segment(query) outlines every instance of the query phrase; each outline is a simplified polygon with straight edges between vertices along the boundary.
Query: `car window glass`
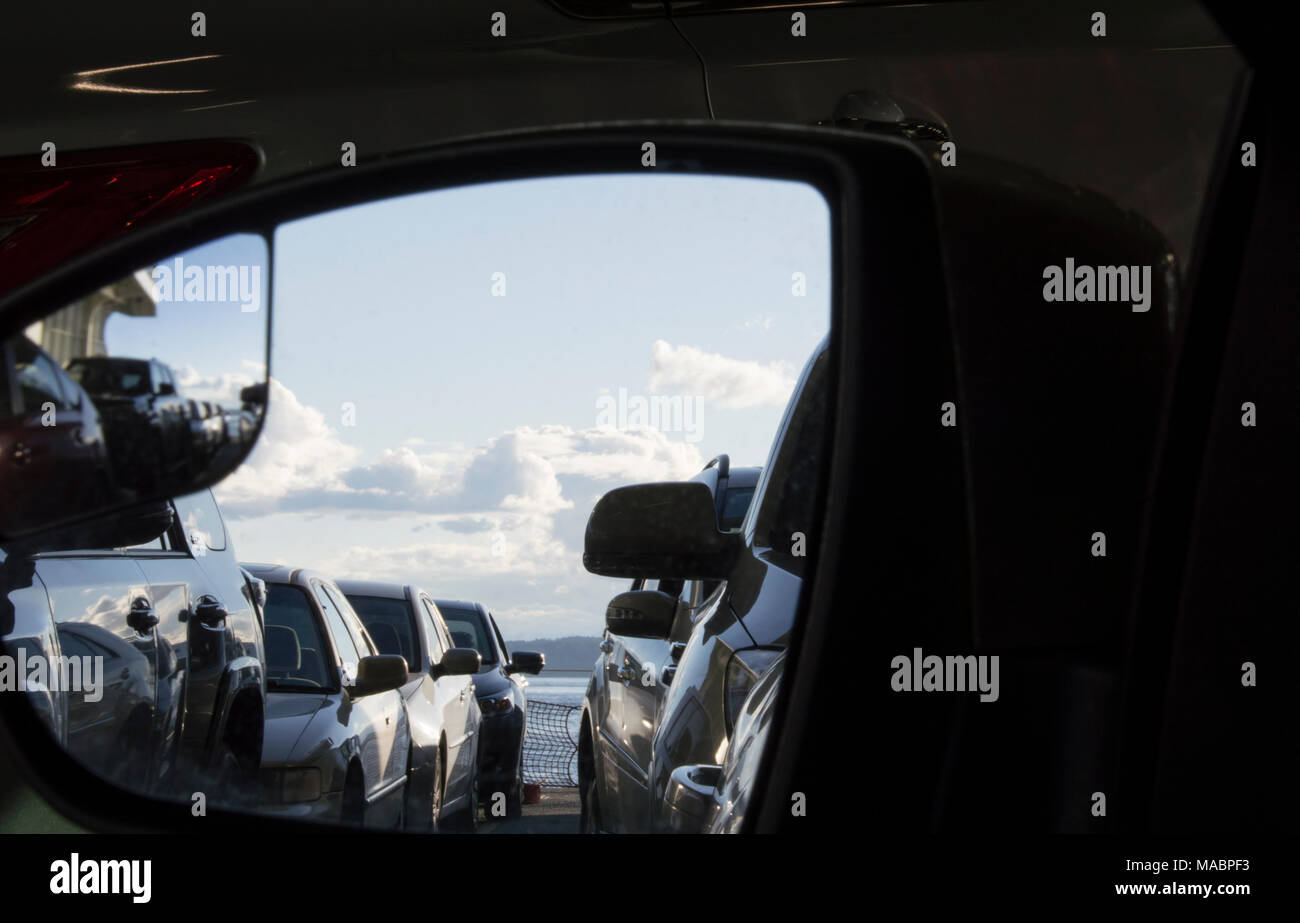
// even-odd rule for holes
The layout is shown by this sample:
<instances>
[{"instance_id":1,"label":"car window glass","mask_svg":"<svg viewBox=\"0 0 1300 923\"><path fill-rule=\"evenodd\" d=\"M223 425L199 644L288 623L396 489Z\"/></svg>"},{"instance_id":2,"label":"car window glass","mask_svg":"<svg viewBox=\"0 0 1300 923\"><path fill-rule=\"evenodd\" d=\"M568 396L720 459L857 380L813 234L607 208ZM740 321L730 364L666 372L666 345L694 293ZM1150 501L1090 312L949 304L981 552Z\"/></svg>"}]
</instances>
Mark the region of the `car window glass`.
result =
<instances>
[{"instance_id":1,"label":"car window glass","mask_svg":"<svg viewBox=\"0 0 1300 923\"><path fill-rule=\"evenodd\" d=\"M9 365L4 344L0 343L0 369L0 419L8 419L13 417L12 394L9 378Z\"/></svg>"},{"instance_id":2,"label":"car window glass","mask_svg":"<svg viewBox=\"0 0 1300 923\"><path fill-rule=\"evenodd\" d=\"M273 583L267 585L267 598L263 609L266 649L268 691L305 691L335 686L334 671L330 666L330 649L321 634L320 626L305 591L299 587Z\"/></svg>"},{"instance_id":3,"label":"car window glass","mask_svg":"<svg viewBox=\"0 0 1300 923\"><path fill-rule=\"evenodd\" d=\"M410 605L405 598L398 599L372 596L348 595L347 600L361 620L380 653L402 655L410 666L418 664L420 658L416 656L416 630Z\"/></svg>"},{"instance_id":4,"label":"car window glass","mask_svg":"<svg viewBox=\"0 0 1300 923\"><path fill-rule=\"evenodd\" d=\"M357 650L364 656L379 654L379 648L348 601L346 596L336 589L325 588L325 591L342 616Z\"/></svg>"},{"instance_id":5,"label":"car window glass","mask_svg":"<svg viewBox=\"0 0 1300 923\"><path fill-rule=\"evenodd\" d=\"M453 646L472 648L480 653L484 665L497 663L495 647L491 643L481 616L476 608L445 606L438 607L449 632Z\"/></svg>"},{"instance_id":6,"label":"car window glass","mask_svg":"<svg viewBox=\"0 0 1300 923\"><path fill-rule=\"evenodd\" d=\"M425 623L425 631L428 636L431 649L430 653L434 661L439 662L449 646L442 631L439 618L435 617L433 608L428 600L421 598L421 614Z\"/></svg>"},{"instance_id":7,"label":"car window glass","mask_svg":"<svg viewBox=\"0 0 1300 923\"><path fill-rule=\"evenodd\" d=\"M178 498L175 502L179 520L185 534L196 548L201 542L210 551L224 551L226 546L225 528L218 508L210 491L205 490L194 494Z\"/></svg>"},{"instance_id":8,"label":"car window glass","mask_svg":"<svg viewBox=\"0 0 1300 923\"><path fill-rule=\"evenodd\" d=\"M350 677L355 677L357 665L360 658L351 634L338 609L320 584L313 582L313 587L326 618L330 633L338 650L339 656Z\"/></svg>"},{"instance_id":9,"label":"car window glass","mask_svg":"<svg viewBox=\"0 0 1300 923\"><path fill-rule=\"evenodd\" d=\"M826 353L822 353L810 370L798 403L792 413L789 426L779 448L779 454L771 465L755 527L755 543L772 549L773 561L785 569L802 576L805 568L808 545L816 531L816 504L826 411Z\"/></svg>"}]
</instances>

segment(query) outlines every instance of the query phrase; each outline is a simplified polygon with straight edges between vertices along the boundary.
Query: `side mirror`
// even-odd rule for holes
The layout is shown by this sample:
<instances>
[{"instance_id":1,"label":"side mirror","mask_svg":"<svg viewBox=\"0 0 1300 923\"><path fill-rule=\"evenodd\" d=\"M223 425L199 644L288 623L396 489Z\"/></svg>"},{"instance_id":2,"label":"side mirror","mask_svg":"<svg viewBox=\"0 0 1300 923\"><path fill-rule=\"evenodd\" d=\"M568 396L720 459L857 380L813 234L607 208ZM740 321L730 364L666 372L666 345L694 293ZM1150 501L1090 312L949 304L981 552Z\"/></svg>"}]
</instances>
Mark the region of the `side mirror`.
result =
<instances>
[{"instance_id":1,"label":"side mirror","mask_svg":"<svg viewBox=\"0 0 1300 923\"><path fill-rule=\"evenodd\" d=\"M606 623L609 633L630 637L665 639L669 637L676 615L678 602L676 598L655 590L636 590L624 592L614 597L607 606Z\"/></svg>"},{"instance_id":2,"label":"side mirror","mask_svg":"<svg viewBox=\"0 0 1300 923\"><path fill-rule=\"evenodd\" d=\"M521 673L536 675L543 671L545 664L545 658L543 653L528 651L516 651L512 656L510 662L505 669L508 674Z\"/></svg>"},{"instance_id":3,"label":"side mirror","mask_svg":"<svg viewBox=\"0 0 1300 923\"><path fill-rule=\"evenodd\" d=\"M714 791L724 769L718 765L684 765L672 771L664 798L668 823L675 832L699 833L703 830L715 805Z\"/></svg>"},{"instance_id":4,"label":"side mirror","mask_svg":"<svg viewBox=\"0 0 1300 923\"><path fill-rule=\"evenodd\" d=\"M597 503L587 522L583 563L588 571L602 576L623 577L701 579L727 577L741 539L737 534L718 531L713 496L706 485L696 482L664 482L628 486L609 491Z\"/></svg>"},{"instance_id":5,"label":"side mirror","mask_svg":"<svg viewBox=\"0 0 1300 923\"><path fill-rule=\"evenodd\" d=\"M445 653L440 663L434 666L434 677L452 675L471 675L478 672L481 667L481 655L473 648L457 647L449 650Z\"/></svg>"},{"instance_id":6,"label":"side mirror","mask_svg":"<svg viewBox=\"0 0 1300 923\"><path fill-rule=\"evenodd\" d=\"M360 697L400 688L408 679L407 664L405 658L399 655L373 655L361 658L358 664L356 678L350 689L352 697Z\"/></svg>"},{"instance_id":7,"label":"side mirror","mask_svg":"<svg viewBox=\"0 0 1300 923\"><path fill-rule=\"evenodd\" d=\"M176 391L173 384L166 382L160 382L158 390L158 394L161 396L168 396L175 395Z\"/></svg>"}]
</instances>

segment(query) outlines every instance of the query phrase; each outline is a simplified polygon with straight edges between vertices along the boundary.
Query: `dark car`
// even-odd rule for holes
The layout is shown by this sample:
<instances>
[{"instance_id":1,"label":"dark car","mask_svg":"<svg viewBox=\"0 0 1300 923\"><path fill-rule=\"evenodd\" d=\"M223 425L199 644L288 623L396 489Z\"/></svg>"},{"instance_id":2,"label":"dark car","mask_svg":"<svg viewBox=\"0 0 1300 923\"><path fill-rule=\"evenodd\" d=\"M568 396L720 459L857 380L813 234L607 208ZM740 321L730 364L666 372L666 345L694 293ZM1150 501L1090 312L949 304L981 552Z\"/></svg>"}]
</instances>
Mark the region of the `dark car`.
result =
<instances>
[{"instance_id":1,"label":"dark car","mask_svg":"<svg viewBox=\"0 0 1300 923\"><path fill-rule=\"evenodd\" d=\"M673 770L665 798L665 813L671 828L685 832L734 833L739 831L751 806L760 783L761 761L776 713L786 657L782 652L759 678L737 712L734 730L723 765L683 765Z\"/></svg>"},{"instance_id":2,"label":"dark car","mask_svg":"<svg viewBox=\"0 0 1300 923\"><path fill-rule=\"evenodd\" d=\"M626 799L616 787L617 809L607 812L610 779L622 786L628 776L608 764L608 748L596 749L594 728L584 726L579 764L588 763L588 784L582 815L586 829L597 830L613 824L615 830L697 831L704 818L681 815L667 800L673 774L680 766L719 765L725 760L740 708L758 680L788 646L806 565L806 535L815 514L817 464L826 411L827 347L825 340L806 365L777 433L769 462L758 481L751 507L736 538L743 542L728 575L694 614L689 636L682 649L675 673L664 694L649 746L645 788ZM597 505L587 526L587 565L600 568L601 545L611 511L626 519L630 510L617 508L643 491L662 493L688 533L699 533L717 512L711 493L683 491L691 485L639 485L609 493ZM623 593L612 600L607 618L640 633L667 632L677 610L661 593L642 590ZM714 528L718 542L729 536Z\"/></svg>"},{"instance_id":3,"label":"dark car","mask_svg":"<svg viewBox=\"0 0 1300 923\"><path fill-rule=\"evenodd\" d=\"M696 621L721 590L721 581L635 578L629 591L654 591L664 595L675 609L665 635L653 636L618 633L608 624L584 699L580 741L579 787L583 797L583 827L594 828L598 814L600 828L634 833L649 830L648 791L653 739L663 704ZM757 467L732 468L728 455L720 455L690 480L707 486L714 502L718 529L726 533L738 530L752 499L762 469Z\"/></svg>"},{"instance_id":4,"label":"dark car","mask_svg":"<svg viewBox=\"0 0 1300 923\"><path fill-rule=\"evenodd\" d=\"M479 652L483 661L475 680L476 692L483 719L479 744L479 795L487 813L494 816L503 808L506 817L517 817L522 813L523 749L527 720L527 699L521 674L539 674L545 666L544 656L538 652L516 651L512 658L490 611L478 603L453 600L436 600L436 604L456 644Z\"/></svg>"},{"instance_id":5,"label":"dark car","mask_svg":"<svg viewBox=\"0 0 1300 923\"><path fill-rule=\"evenodd\" d=\"M244 564L245 570L266 584L267 598L263 612L266 627L268 704L261 762L264 812L360 827L396 828L404 821L411 754L411 738L402 688L408 678L406 661L400 656L381 654L340 588L326 576L302 569L276 565Z\"/></svg>"},{"instance_id":6,"label":"dark car","mask_svg":"<svg viewBox=\"0 0 1300 923\"><path fill-rule=\"evenodd\" d=\"M201 425L197 437L191 426L193 414L190 401L179 394L172 370L160 360L102 356L74 358L67 363L67 371L91 396L101 413L112 457L116 460L118 477L125 484L145 491L166 475L189 470L194 463L196 437L201 445L207 434Z\"/></svg>"},{"instance_id":7,"label":"dark car","mask_svg":"<svg viewBox=\"0 0 1300 923\"><path fill-rule=\"evenodd\" d=\"M256 804L266 694L262 630L248 584L211 493L207 490L158 505L151 521L135 527L127 515L113 517L110 530L121 536L132 528L155 537L129 547L8 554L3 565L4 592L14 610L14 627L4 636L5 648L41 655L48 661L94 665L98 678L30 691L62 747L100 775L137 791L188 800L194 792L204 792L209 801L247 807Z\"/></svg>"},{"instance_id":8,"label":"dark car","mask_svg":"<svg viewBox=\"0 0 1300 923\"><path fill-rule=\"evenodd\" d=\"M403 656L410 670L401 691L406 703L411 739L410 776L406 808L406 829L424 832L435 830L446 819L465 831L476 828L478 809L479 740L481 719L475 693L480 654L468 645L454 643L429 595L417 587L383 582L345 580L337 582L382 654Z\"/></svg>"},{"instance_id":9,"label":"dark car","mask_svg":"<svg viewBox=\"0 0 1300 923\"><path fill-rule=\"evenodd\" d=\"M107 502L113 496L114 482L99 412L86 391L47 354L25 335L17 335L0 345L0 472L6 486L6 498L0 505L0 532L8 532L11 522L24 522L40 515L52 522ZM52 484L62 485L57 490L49 489Z\"/></svg>"}]
</instances>

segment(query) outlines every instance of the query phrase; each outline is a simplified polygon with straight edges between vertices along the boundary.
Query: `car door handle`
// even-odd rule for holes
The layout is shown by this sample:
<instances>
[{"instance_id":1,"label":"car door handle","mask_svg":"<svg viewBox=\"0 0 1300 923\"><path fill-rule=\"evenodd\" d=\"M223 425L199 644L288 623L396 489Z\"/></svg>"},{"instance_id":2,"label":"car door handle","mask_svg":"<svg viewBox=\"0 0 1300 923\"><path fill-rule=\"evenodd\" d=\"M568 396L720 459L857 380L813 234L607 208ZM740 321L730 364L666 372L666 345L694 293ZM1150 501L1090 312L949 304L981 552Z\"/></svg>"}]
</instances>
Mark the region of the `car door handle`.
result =
<instances>
[{"instance_id":1,"label":"car door handle","mask_svg":"<svg viewBox=\"0 0 1300 923\"><path fill-rule=\"evenodd\" d=\"M155 611L150 601L144 597L137 597L132 603L127 619L128 625L138 633L145 634L158 624L160 620Z\"/></svg>"},{"instance_id":2,"label":"car door handle","mask_svg":"<svg viewBox=\"0 0 1300 923\"><path fill-rule=\"evenodd\" d=\"M206 594L199 597L196 603L194 611L195 617L204 625L210 627L216 627L225 621L227 613L215 596Z\"/></svg>"}]
</instances>

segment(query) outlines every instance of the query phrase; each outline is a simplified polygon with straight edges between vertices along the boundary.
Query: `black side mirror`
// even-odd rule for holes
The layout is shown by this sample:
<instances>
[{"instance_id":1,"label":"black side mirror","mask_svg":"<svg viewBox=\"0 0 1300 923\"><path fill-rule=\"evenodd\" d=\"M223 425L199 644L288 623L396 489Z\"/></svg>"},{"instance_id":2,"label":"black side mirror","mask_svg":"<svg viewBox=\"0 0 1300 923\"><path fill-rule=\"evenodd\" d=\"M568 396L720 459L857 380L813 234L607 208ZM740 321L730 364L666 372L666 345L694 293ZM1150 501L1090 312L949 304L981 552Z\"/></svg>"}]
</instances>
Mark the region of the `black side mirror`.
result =
<instances>
[{"instance_id":1,"label":"black side mirror","mask_svg":"<svg viewBox=\"0 0 1300 923\"><path fill-rule=\"evenodd\" d=\"M635 590L622 593L614 597L609 603L606 614L606 625L610 633L630 637L665 639L669 637L676 615L678 600L656 590Z\"/></svg>"},{"instance_id":2,"label":"black side mirror","mask_svg":"<svg viewBox=\"0 0 1300 923\"><path fill-rule=\"evenodd\" d=\"M171 383L165 382L160 382L157 393L161 396L170 396L176 393L175 387Z\"/></svg>"},{"instance_id":3,"label":"black side mirror","mask_svg":"<svg viewBox=\"0 0 1300 923\"><path fill-rule=\"evenodd\" d=\"M351 694L354 698L397 689L404 685L408 679L407 664L405 658L399 655L374 655L361 658L358 663L355 681L349 688Z\"/></svg>"},{"instance_id":4,"label":"black side mirror","mask_svg":"<svg viewBox=\"0 0 1300 923\"><path fill-rule=\"evenodd\" d=\"M436 677L451 675L471 675L478 672L481 667L481 655L475 650L471 648L457 647L449 650L445 653L440 663L435 665L432 674Z\"/></svg>"},{"instance_id":5,"label":"black side mirror","mask_svg":"<svg viewBox=\"0 0 1300 923\"><path fill-rule=\"evenodd\" d=\"M544 653L529 651L516 651L511 658L510 662L505 669L508 674L522 673L537 675L544 669L545 663Z\"/></svg>"},{"instance_id":6,"label":"black side mirror","mask_svg":"<svg viewBox=\"0 0 1300 923\"><path fill-rule=\"evenodd\" d=\"M623 577L700 579L726 577L741 539L734 533L723 533L718 530L713 498L707 486L697 482L666 482L635 485L610 490L596 503L587 523L583 564L589 572L604 576Z\"/></svg>"}]
</instances>

